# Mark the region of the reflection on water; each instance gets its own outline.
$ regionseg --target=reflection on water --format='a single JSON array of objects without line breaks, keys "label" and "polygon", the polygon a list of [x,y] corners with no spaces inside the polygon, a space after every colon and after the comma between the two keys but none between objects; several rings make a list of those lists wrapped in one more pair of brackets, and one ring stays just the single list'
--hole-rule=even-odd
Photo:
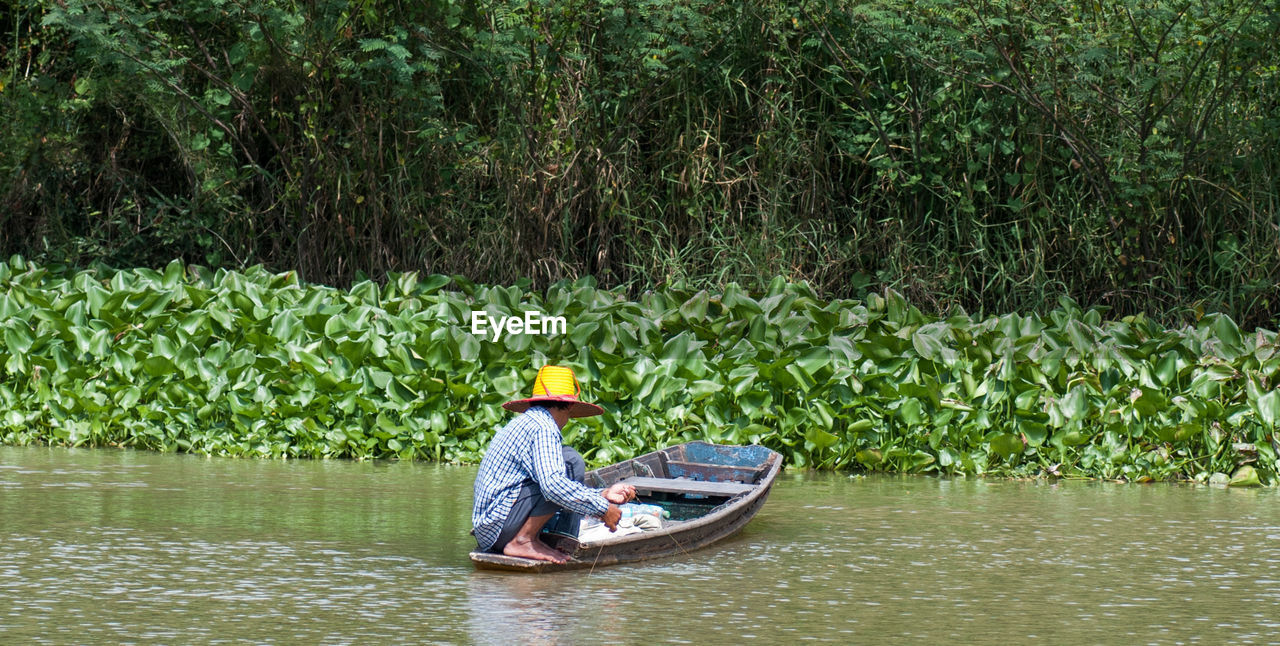
[{"label": "reflection on water", "polygon": [[508,642],[516,634],[525,643],[534,645],[555,644],[565,632],[568,612],[578,605],[586,603],[603,611],[594,600],[582,598],[582,590],[564,576],[538,577],[515,576],[478,573],[467,580],[467,628],[472,642],[479,644],[498,644]]},{"label": "reflection on water", "polygon": [[1280,633],[1280,492],[1163,485],[1025,482],[883,477],[854,479],[834,474],[785,473],[762,512],[737,538],[687,557],[588,571],[538,576],[475,572],[466,560],[472,468],[392,463],[246,461],[129,452],[0,447],[0,643],[214,643],[238,641],[289,643],[736,643],[752,639],[892,643],[951,640],[969,644],[1044,641],[1051,643],[1274,643]]}]

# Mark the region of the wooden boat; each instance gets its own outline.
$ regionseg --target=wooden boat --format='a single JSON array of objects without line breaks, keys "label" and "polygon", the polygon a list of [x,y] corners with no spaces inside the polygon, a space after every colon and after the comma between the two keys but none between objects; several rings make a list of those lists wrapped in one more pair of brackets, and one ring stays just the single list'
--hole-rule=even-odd
[{"label": "wooden boat", "polygon": [[610,536],[596,542],[581,542],[574,536],[543,532],[542,541],[572,557],[568,562],[561,564],[483,552],[471,552],[470,557],[477,569],[529,572],[544,572],[597,567],[683,554],[704,547],[739,531],[763,505],[781,467],[782,459],[778,453],[761,446],[716,445],[698,441],[666,448],[586,473],[585,485],[602,489],[620,481],[636,487],[638,502],[659,505],[670,513],[670,518],[662,520],[662,528],[628,535]]}]

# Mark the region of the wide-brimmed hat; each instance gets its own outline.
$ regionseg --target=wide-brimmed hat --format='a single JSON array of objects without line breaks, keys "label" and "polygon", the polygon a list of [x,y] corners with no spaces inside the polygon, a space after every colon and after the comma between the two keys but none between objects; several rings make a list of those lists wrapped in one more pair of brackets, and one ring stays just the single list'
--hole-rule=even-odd
[{"label": "wide-brimmed hat", "polygon": [[510,401],[503,404],[503,408],[513,412],[522,413],[532,406],[542,402],[561,402],[570,403],[569,418],[587,417],[602,414],[604,410],[600,406],[579,400],[580,388],[572,369],[566,367],[547,365],[540,369],[535,380],[532,397],[524,399]]}]

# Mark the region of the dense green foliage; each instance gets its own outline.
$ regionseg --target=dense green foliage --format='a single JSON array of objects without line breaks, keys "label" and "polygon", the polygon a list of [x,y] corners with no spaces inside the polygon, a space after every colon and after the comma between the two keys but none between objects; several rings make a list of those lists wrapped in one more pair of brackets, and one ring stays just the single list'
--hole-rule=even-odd
[{"label": "dense green foliage", "polygon": [[1164,321],[1193,321],[1201,311],[1224,311],[1247,328],[1275,324],[1280,277],[1278,161],[1280,153],[1280,4],[1260,0],[1069,2],[1013,0],[803,0],[795,2],[512,0],[401,2],[316,0],[2,0],[0,42],[0,252],[81,266],[98,259],[116,267],[160,266],[172,258],[218,267],[266,266],[336,286],[406,271],[465,275],[480,282],[509,285],[526,276],[541,290],[558,279],[590,275],[631,295],[681,282],[718,290],[732,280],[761,291],[775,275],[810,283],[822,298],[855,297],[890,286],[930,311],[1049,312],[1063,295],[1123,315],[1144,311]]},{"label": "dense green foliage", "polygon": [[[733,285],[718,293],[671,290],[647,293],[637,302],[585,280],[556,283],[542,294],[519,287],[482,287],[459,278],[403,274],[383,286],[365,281],[346,291],[300,283],[292,273],[211,271],[174,262],[161,271],[56,273],[15,258],[0,269],[0,442],[130,446],[228,455],[388,457],[475,461],[508,414],[498,407],[508,399],[526,396],[538,367],[549,361],[576,367],[588,398],[606,409],[603,417],[574,421],[565,436],[597,465],[690,439],[763,444],[781,451],[791,465],[941,473],[1081,476],[1132,479],[1208,478],[1250,463],[1240,477],[1276,481],[1276,427],[1280,422],[1280,346],[1275,332],[1244,333],[1226,316],[1210,314],[1193,326],[1168,330],[1139,315],[1112,322],[1066,301],[1049,315],[929,318],[892,291],[860,300],[820,301],[808,286],[775,280],[766,293],[754,296]],[[515,317],[528,310],[566,318],[566,334],[475,337],[469,325],[472,310]]]}]

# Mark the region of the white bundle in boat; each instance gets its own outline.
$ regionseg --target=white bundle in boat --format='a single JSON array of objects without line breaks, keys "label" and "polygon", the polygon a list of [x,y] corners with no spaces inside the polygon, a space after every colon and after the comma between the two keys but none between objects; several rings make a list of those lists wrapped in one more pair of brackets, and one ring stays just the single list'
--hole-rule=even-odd
[{"label": "white bundle in boat", "polygon": [[622,517],[618,524],[617,532],[611,532],[598,518],[584,518],[580,526],[578,538],[581,543],[597,542],[603,539],[659,529],[663,526],[661,516],[669,517],[670,513],[659,506],[633,503],[620,505]]}]

